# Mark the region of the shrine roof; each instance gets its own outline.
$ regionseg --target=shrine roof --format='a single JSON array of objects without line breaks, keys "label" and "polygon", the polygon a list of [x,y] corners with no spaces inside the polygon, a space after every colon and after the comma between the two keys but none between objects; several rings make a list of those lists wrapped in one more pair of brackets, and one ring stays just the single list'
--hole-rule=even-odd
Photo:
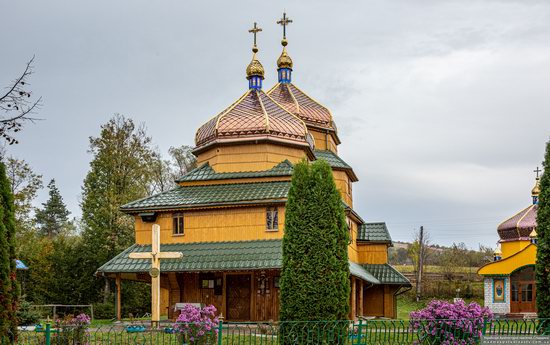
[{"label": "shrine roof", "polygon": [[266,93],[278,103],[291,113],[297,116],[310,126],[328,129],[336,133],[337,129],[333,121],[332,115],[328,108],[322,105],[297,87],[291,83],[283,83],[279,82],[271,89]]},{"label": "shrine roof", "polygon": [[147,210],[152,210],[181,208],[217,206],[260,203],[271,202],[284,202],[287,196],[290,185],[290,181],[279,181],[275,182],[239,183],[233,184],[194,186],[179,186],[171,190],[131,202],[120,207],[121,211],[130,213]]},{"label": "shrine roof", "polygon": [[536,219],[538,206],[537,204],[532,204],[506,220],[498,226],[497,231],[501,240],[529,239],[530,232],[537,227],[537,223]]},{"label": "shrine roof", "polygon": [[385,242],[390,242],[391,244],[392,240],[385,222],[378,222],[374,223],[367,223],[360,225],[357,240],[360,241]]},{"label": "shrine roof", "polygon": [[214,171],[214,169],[207,163],[204,164],[176,180],[176,182],[193,181],[216,180],[246,178],[271,177],[284,176],[292,176],[293,166],[287,159],[269,170],[259,171],[231,172],[219,173]]},{"label": "shrine roof", "polygon": [[388,264],[363,264],[361,266],[371,273],[379,280],[381,284],[397,284],[402,285],[411,286],[411,284],[407,278],[393,267]]},{"label": "shrine roof", "polygon": [[306,125],[303,121],[288,111],[261,90],[250,89],[234,103],[223,111],[200,127],[196,133],[195,141],[196,145],[194,152],[199,152],[211,144],[228,142],[255,141],[264,139],[280,141],[289,144],[300,145],[309,148],[311,145]]},{"label": "shrine roof", "polygon": [[314,154],[317,159],[322,159],[326,160],[333,169],[346,170],[350,174],[350,178],[355,182],[359,180],[353,171],[352,167],[349,165],[336,154],[329,150],[314,150]]},{"label": "shrine roof", "polygon": [[[181,259],[161,259],[161,272],[168,272],[228,271],[234,271],[268,269],[280,269],[282,265],[282,243],[280,239],[270,240],[240,241],[230,242],[209,242],[166,244],[161,244],[161,251],[178,252],[185,253]],[[150,260],[142,259],[132,259],[128,257],[130,253],[145,252],[151,252],[151,245],[142,245],[134,244],[100,267],[96,273],[147,273],[150,268]],[[364,267],[350,261],[350,274],[374,284],[380,284],[379,280]]]}]

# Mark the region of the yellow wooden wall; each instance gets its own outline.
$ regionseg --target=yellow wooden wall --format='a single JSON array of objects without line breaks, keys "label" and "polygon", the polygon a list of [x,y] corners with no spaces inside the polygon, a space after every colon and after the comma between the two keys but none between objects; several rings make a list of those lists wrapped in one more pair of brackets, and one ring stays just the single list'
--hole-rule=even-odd
[{"label": "yellow wooden wall", "polygon": [[384,264],[388,262],[388,246],[385,244],[379,244],[359,243],[357,245],[358,259],[357,263],[380,264]]},{"label": "yellow wooden wall", "polygon": [[330,132],[326,132],[319,129],[308,127],[309,132],[313,136],[314,140],[314,145],[316,150],[329,150],[337,154],[337,146]]},{"label": "yellow wooden wall", "polygon": [[526,247],[531,243],[530,240],[522,240],[524,241],[517,240],[519,241],[502,242],[501,244],[502,258],[505,258],[510,256],[520,251]]},{"label": "yellow wooden wall", "polygon": [[[285,215],[284,206],[278,206],[279,217],[278,215],[279,231],[266,231],[266,207],[246,207],[220,208],[204,210],[192,210],[184,212],[184,221],[185,235],[173,235],[173,229],[172,212],[159,213],[156,223],[161,227],[161,243],[180,243],[203,242],[238,241],[268,239],[281,239],[283,234]],[[144,223],[139,216],[135,216],[136,244],[150,244],[152,223]]]},{"label": "yellow wooden wall", "polygon": [[251,144],[224,146],[215,147],[199,154],[197,158],[198,165],[208,162],[213,169],[217,172],[261,171],[270,169],[284,160],[288,160],[293,163],[297,163],[306,157],[306,148],[301,148],[265,143]]},{"label": "yellow wooden wall", "polygon": [[339,191],[344,201],[348,206],[353,207],[353,202],[351,181],[350,181],[349,177],[345,171],[333,170],[333,174],[337,188]]}]

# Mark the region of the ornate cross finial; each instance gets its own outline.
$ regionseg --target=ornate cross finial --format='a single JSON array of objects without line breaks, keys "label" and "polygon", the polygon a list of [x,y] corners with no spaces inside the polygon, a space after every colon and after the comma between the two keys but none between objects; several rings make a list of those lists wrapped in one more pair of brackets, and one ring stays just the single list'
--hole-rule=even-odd
[{"label": "ornate cross finial", "polygon": [[262,29],[258,27],[256,22],[254,22],[254,27],[252,29],[248,30],[249,33],[253,33],[254,37],[254,48],[256,48],[257,37],[257,33],[262,31]]},{"label": "ornate cross finial", "polygon": [[538,167],[533,171],[534,173],[535,171],[536,175],[537,180],[539,177],[539,173],[543,171]]},{"label": "ornate cross finial", "polygon": [[292,20],[287,17],[286,16],[286,11],[285,13],[284,11],[283,16],[278,22],[277,20],[277,24],[279,24],[283,26],[283,39],[286,39],[286,26],[294,21],[292,21]]}]

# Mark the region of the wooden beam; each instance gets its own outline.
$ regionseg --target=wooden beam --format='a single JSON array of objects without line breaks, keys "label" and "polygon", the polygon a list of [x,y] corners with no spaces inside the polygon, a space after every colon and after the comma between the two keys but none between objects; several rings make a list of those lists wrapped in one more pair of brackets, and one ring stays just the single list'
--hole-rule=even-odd
[{"label": "wooden beam", "polygon": [[226,281],[227,283],[227,273],[225,272],[223,272],[222,291],[222,310],[221,312],[223,317],[226,318],[227,318],[227,296],[226,292],[227,288]]},{"label": "wooden beam", "polygon": [[117,272],[116,277],[115,283],[116,289],[116,317],[117,321],[121,321],[121,274]]},{"label": "wooden beam", "polygon": [[363,280],[359,280],[359,310],[358,315],[360,316],[364,316],[363,306],[364,302],[364,287]]}]

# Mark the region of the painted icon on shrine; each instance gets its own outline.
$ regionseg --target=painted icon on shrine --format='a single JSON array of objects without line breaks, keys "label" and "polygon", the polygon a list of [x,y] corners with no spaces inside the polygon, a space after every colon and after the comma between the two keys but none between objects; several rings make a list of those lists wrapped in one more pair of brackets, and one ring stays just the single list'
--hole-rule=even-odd
[{"label": "painted icon on shrine", "polygon": [[495,279],[494,282],[494,291],[493,293],[495,302],[504,302],[505,297],[504,290],[504,280],[502,279]]}]

